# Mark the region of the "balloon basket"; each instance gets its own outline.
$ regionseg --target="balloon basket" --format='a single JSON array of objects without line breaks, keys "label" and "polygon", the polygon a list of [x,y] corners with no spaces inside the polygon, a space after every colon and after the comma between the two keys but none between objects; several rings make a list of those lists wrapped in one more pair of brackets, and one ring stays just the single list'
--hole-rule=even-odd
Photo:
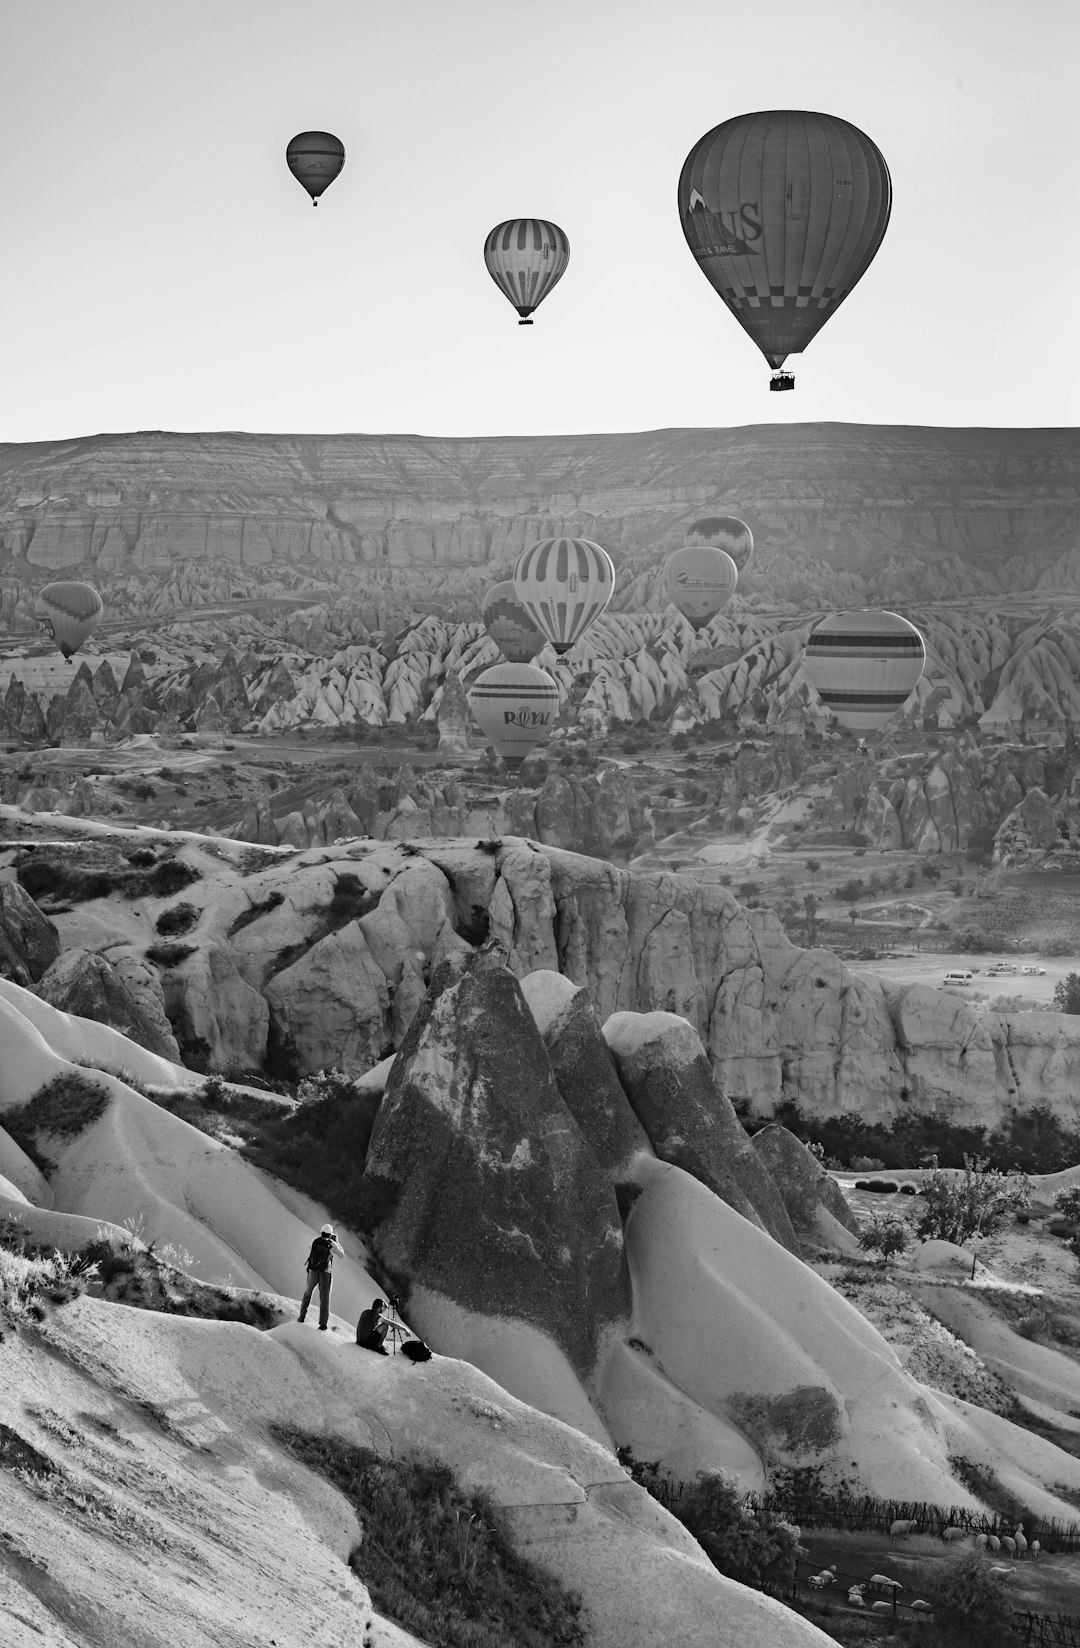
[{"label": "balloon basket", "polygon": [[534,324],[531,318],[521,318],[518,322],[519,326],[530,326]]},{"label": "balloon basket", "polygon": [[770,377],[769,389],[773,392],[782,392],[794,389],[795,383],[794,375],[788,372],[778,371]]}]

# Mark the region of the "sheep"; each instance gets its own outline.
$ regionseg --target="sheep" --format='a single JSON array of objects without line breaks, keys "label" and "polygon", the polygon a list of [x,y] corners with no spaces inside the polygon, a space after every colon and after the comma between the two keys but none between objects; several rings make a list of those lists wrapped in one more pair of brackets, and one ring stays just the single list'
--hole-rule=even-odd
[{"label": "sheep", "polygon": [[1001,1538],[1001,1545],[1004,1551],[1011,1557],[1015,1557],[1017,1549],[1017,1544],[1014,1538],[1008,1535],[1003,1535]]},{"label": "sheep", "polygon": [[914,1599],[910,1605],[912,1610],[926,1612],[932,1611],[932,1604],[923,1599]]},{"label": "sheep", "polygon": [[862,1586],[855,1586],[850,1589],[847,1594],[847,1600],[850,1605],[856,1607],[865,1607],[866,1604]]},{"label": "sheep", "polygon": [[835,1576],[827,1570],[810,1577],[807,1584],[812,1588],[817,1589],[822,1589],[834,1582]]},{"label": "sheep", "polygon": [[1041,1550],[1041,1542],[1037,1539],[1030,1541],[1029,1550],[1030,1557],[1037,1558]]},{"label": "sheep", "polygon": [[1012,1568],[999,1565],[992,1565],[988,1572],[993,1576],[1001,1578],[1005,1578],[1011,1575],[1014,1571]]},{"label": "sheep", "polygon": [[1017,1555],[1022,1557],[1026,1555],[1028,1550],[1028,1542],[1023,1530],[1023,1524],[1019,1524],[1014,1531],[1014,1537]]},{"label": "sheep", "polygon": [[1001,1547],[1001,1542],[999,1537],[993,1534],[988,1536],[987,1544],[990,1551],[996,1553],[1000,1551]]},{"label": "sheep", "polygon": [[897,1580],[881,1574],[872,1574],[868,1583],[875,1589],[879,1590],[886,1589],[893,1592],[898,1592],[904,1589],[903,1585]]},{"label": "sheep", "polygon": [[954,1526],[943,1527],[941,1534],[942,1540],[946,1542],[953,1542],[967,1538],[969,1530]]},{"label": "sheep", "polygon": [[985,1532],[976,1535],[975,1542],[975,1547],[980,1550],[984,1550],[987,1548],[989,1537]]},{"label": "sheep", "polygon": [[877,1600],[871,1604],[872,1611],[881,1612],[890,1611],[892,1608],[892,1603],[887,1601]]},{"label": "sheep", "polygon": [[897,1519],[892,1522],[889,1531],[891,1537],[906,1536],[917,1530],[918,1524],[916,1519]]}]

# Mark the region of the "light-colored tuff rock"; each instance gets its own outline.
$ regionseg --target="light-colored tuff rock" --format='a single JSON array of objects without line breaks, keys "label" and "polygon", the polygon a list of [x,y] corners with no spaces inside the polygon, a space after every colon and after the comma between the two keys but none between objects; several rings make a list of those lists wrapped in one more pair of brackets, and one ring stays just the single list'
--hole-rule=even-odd
[{"label": "light-colored tuff rock", "polygon": [[244,980],[231,953],[218,943],[197,949],[165,982],[166,1003],[178,1041],[188,1056],[197,1052],[212,1069],[254,1071],[261,1069],[266,1054],[270,1012],[266,998]]},{"label": "light-colored tuff rock", "polygon": [[361,1072],[379,1061],[388,1052],[390,999],[385,976],[374,958],[359,923],[355,921],[317,942],[300,959],[276,975],[264,989],[278,1055],[301,1076],[329,1067],[340,1068],[348,1074]]},{"label": "light-colored tuff rock", "polygon": [[60,954],[60,938],[54,923],[49,920],[13,875],[0,876],[0,975],[26,987],[41,978]]},{"label": "light-colored tuff rock", "polygon": [[103,956],[73,947],[60,954],[38,981],[34,990],[43,1000],[62,1011],[108,1025],[131,1040],[163,1058],[179,1060],[177,1044],[166,1019],[161,999],[156,994],[145,969],[132,959],[123,971]]},{"label": "light-colored tuff rock", "polygon": [[798,1237],[820,1240],[822,1227],[819,1215],[822,1209],[853,1236],[857,1236],[861,1227],[858,1219],[849,1207],[839,1187],[812,1152],[786,1128],[774,1123],[753,1133],[751,1142],[777,1188]]}]

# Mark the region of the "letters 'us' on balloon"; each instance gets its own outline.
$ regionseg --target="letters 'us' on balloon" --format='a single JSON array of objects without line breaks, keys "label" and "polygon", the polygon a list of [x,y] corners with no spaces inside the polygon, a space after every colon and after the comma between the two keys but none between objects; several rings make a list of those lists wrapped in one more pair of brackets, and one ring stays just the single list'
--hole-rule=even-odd
[{"label": "letters 'us' on balloon", "polygon": [[902,707],[921,678],[925,662],[925,643],[915,624],[888,610],[868,610],[831,615],[818,624],[809,636],[803,659],[803,669],[822,701],[842,724],[861,736],[880,728]]},{"label": "letters 'us' on balloon", "polygon": [[559,696],[556,683],[540,667],[527,663],[506,663],[491,667],[478,676],[467,693],[467,700],[478,724],[508,768],[516,770],[535,745],[547,738],[558,710]]},{"label": "letters 'us' on balloon", "polygon": [[890,174],[882,154],[867,135],[842,118],[812,111],[775,110],[744,114],[717,125],[694,145],[683,165],[678,188],[678,208],[685,238],[704,275],[776,372],[770,388],[792,388],[793,376],[780,370],[788,356],[804,350],[862,277],[882,242],[893,202]]},{"label": "letters 'us' on balloon", "polygon": [[575,539],[563,537],[540,541],[523,552],[516,564],[513,578],[515,597],[558,654],[567,653],[606,608],[613,594],[615,571],[611,558],[601,546],[585,538]]}]

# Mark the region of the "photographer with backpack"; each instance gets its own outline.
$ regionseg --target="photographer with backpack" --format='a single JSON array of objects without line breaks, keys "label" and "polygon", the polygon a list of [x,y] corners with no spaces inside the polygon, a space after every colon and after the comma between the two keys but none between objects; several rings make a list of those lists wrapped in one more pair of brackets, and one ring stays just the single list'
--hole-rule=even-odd
[{"label": "photographer with backpack", "polygon": [[344,1257],[344,1250],[337,1240],[333,1225],[328,1223],[322,1226],[319,1234],[312,1243],[307,1262],[307,1286],[301,1302],[299,1321],[304,1323],[309,1303],[317,1286],[319,1292],[319,1329],[326,1332],[328,1323],[332,1260],[334,1252]]}]

